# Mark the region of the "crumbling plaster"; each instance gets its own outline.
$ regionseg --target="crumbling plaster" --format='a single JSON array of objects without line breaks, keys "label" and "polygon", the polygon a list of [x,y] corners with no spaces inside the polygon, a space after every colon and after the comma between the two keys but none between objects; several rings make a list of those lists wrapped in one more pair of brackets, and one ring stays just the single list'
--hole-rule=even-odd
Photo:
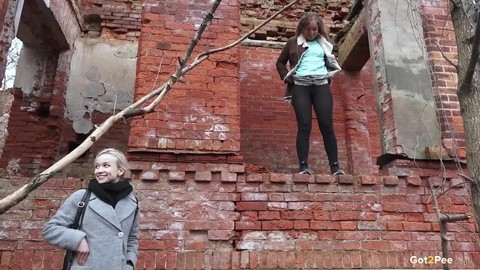
[{"label": "crumbling plaster", "polygon": [[9,116],[10,116],[9,112],[13,101],[13,95],[6,91],[0,91],[0,156],[1,156],[4,144],[8,135],[8,129],[7,131]]},{"label": "crumbling plaster", "polygon": [[38,51],[34,48],[29,47],[25,43],[21,50],[20,55],[18,61],[18,67],[15,76],[14,82],[14,86],[21,89],[25,96],[29,96],[33,95],[38,97],[41,93],[41,89],[43,84],[43,75],[46,65],[47,60],[46,55]]},{"label": "crumbling plaster", "polygon": [[95,111],[108,114],[117,112],[125,108],[132,103],[136,68],[138,43],[127,41],[98,39],[78,38],[75,43],[75,48],[71,64],[71,69],[69,82],[67,87],[66,102],[67,116],[73,123],[73,127],[76,133],[86,134],[92,130],[94,125],[91,119],[92,113]]}]

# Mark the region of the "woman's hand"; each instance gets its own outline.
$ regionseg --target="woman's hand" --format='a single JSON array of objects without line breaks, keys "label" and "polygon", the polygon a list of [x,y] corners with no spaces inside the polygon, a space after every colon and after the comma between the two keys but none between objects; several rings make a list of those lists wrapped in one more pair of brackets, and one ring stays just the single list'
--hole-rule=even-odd
[{"label": "woman's hand", "polygon": [[83,238],[80,243],[77,249],[77,256],[78,262],[80,265],[84,265],[86,263],[89,253],[89,246],[85,238]]},{"label": "woman's hand", "polygon": [[289,76],[284,79],[285,83],[289,84],[293,84],[294,82],[294,78],[293,80],[292,76]]}]

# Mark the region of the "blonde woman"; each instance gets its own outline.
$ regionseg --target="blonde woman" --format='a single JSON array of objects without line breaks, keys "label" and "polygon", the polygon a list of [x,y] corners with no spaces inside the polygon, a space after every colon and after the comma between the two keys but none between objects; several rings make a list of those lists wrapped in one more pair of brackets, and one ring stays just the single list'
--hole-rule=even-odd
[{"label": "blonde woman", "polygon": [[79,190],[70,195],[52,218],[45,226],[43,232],[44,239],[49,243],[58,247],[75,251],[74,261],[71,269],[111,270],[134,269],[138,254],[138,236],[139,232],[138,225],[137,202],[128,179],[124,178],[128,170],[128,162],[123,152],[111,148],[98,152],[94,164],[94,170],[95,178],[89,182],[88,189],[92,192],[87,204],[81,228],[79,230],[68,228],[73,223],[77,210],[77,205],[87,190]]}]

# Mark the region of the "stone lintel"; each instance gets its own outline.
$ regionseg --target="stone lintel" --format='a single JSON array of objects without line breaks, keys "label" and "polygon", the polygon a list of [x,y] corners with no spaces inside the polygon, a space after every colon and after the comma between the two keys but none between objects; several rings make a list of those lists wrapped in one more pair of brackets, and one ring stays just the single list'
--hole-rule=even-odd
[{"label": "stone lintel", "polygon": [[339,45],[338,56],[338,61],[342,68],[342,69],[350,71],[356,71],[361,70],[370,57],[370,54],[368,40],[368,34],[365,27],[365,8],[363,8],[351,27],[343,40]]}]

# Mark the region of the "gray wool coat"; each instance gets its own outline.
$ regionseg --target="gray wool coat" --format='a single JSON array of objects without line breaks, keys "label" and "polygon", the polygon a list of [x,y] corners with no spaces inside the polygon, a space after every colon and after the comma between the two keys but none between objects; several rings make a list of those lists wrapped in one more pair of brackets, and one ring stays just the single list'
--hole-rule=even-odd
[{"label": "gray wool coat", "polygon": [[81,201],[86,190],[82,189],[77,191],[70,195],[52,218],[48,221],[43,230],[43,236],[46,241],[51,244],[64,249],[76,250],[82,239],[85,237],[89,245],[90,252],[86,264],[80,266],[75,258],[71,270],[129,270],[134,269],[126,263],[129,259],[135,265],[137,261],[138,251],[138,238],[139,230],[136,198],[132,193],[120,200],[116,205],[115,209],[110,205],[102,201],[92,192],[85,213],[81,230],[76,230],[67,227],[73,223],[77,210],[77,203]]}]

